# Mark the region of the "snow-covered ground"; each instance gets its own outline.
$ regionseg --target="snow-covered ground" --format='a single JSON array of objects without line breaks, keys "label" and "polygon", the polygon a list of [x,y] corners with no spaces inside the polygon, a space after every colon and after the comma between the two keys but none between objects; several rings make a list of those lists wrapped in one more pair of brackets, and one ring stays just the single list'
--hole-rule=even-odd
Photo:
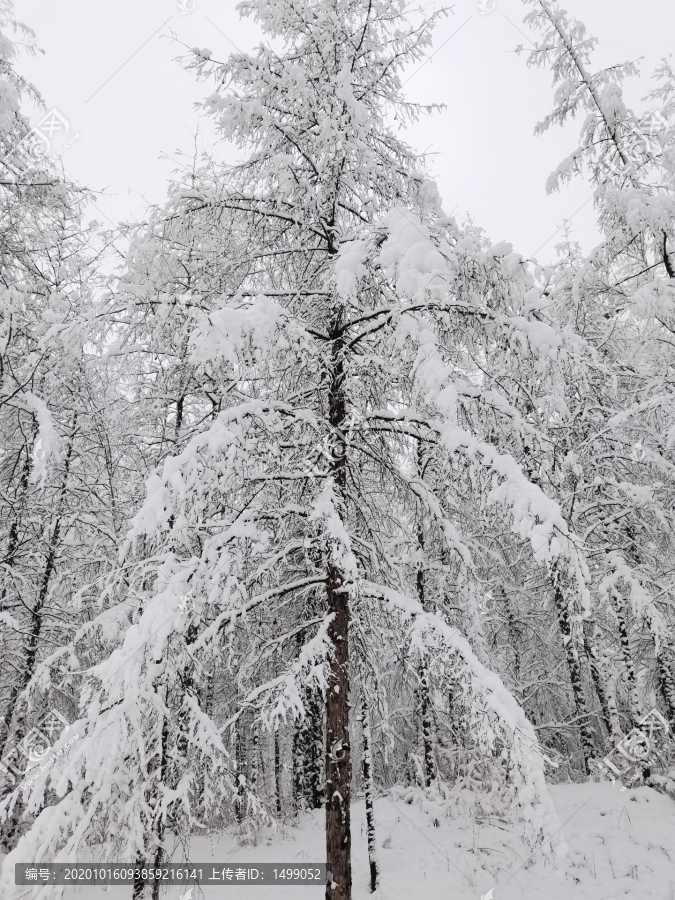
[{"label": "snow-covered ground", "polygon": [[[537,855],[529,861],[530,852],[516,831],[494,816],[480,824],[456,807],[452,817],[437,818],[418,804],[381,796],[376,802],[381,887],[375,896],[369,892],[364,803],[353,805],[354,900],[478,900],[493,888],[493,900],[609,900],[616,898],[675,900],[675,801],[646,787],[623,792],[609,783],[549,785],[569,848],[566,862],[557,869]],[[195,839],[190,858],[200,862],[252,863],[257,862],[306,863],[324,860],[323,812],[303,815],[298,825],[267,833],[257,846],[240,847],[232,835]],[[247,900],[320,900],[326,889],[322,886],[219,886],[193,889],[192,900],[243,897]],[[94,888],[69,889],[66,897],[94,899],[130,897],[130,887]],[[172,887],[163,894],[168,900],[179,900],[186,888]]]}]

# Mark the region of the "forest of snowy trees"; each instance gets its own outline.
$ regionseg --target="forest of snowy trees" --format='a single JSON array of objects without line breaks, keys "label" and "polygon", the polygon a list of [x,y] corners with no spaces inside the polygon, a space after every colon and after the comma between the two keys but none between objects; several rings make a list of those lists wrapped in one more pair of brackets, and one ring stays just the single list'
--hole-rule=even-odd
[{"label": "forest of snowy trees", "polygon": [[[576,117],[580,140],[549,178],[550,192],[577,175],[590,181],[601,241],[587,256],[570,237],[559,246],[557,263],[542,266],[445,213],[426,158],[397,137],[397,125],[433,111],[406,101],[402,74],[427,56],[438,16],[408,16],[403,0],[245,0],[238,6],[265,38],[256,51],[220,61],[195,48],[183,62],[204,85],[204,105],[236,162],[219,161],[218,148],[169,184],[166,203],[128,234],[128,253],[121,259],[102,230],[84,223],[89,194],[32,147],[21,98],[40,96],[21,76],[18,48],[34,38],[2,0],[0,56],[0,553],[0,848],[6,855],[1,896],[14,898],[14,862],[117,860],[148,867],[188,857],[193,838],[226,829],[253,845],[265,827],[293,822],[307,810],[325,809],[326,898],[351,900],[352,804],[365,804],[372,890],[382,865],[373,800],[380,792],[404,788],[442,804],[461,791],[519,826],[529,846],[552,860],[565,856],[563,832],[546,783],[598,780],[598,762],[654,708],[675,727],[675,69],[664,59],[642,110],[625,106],[621,83],[637,71],[633,63],[594,69],[594,38],[553,0],[524,0],[532,45],[523,63],[551,70],[555,96],[539,132]],[[638,781],[675,797],[668,748]],[[159,898],[159,887],[139,880],[120,895]],[[48,748],[56,761],[31,773]],[[58,726],[44,745],[45,716]]]}]

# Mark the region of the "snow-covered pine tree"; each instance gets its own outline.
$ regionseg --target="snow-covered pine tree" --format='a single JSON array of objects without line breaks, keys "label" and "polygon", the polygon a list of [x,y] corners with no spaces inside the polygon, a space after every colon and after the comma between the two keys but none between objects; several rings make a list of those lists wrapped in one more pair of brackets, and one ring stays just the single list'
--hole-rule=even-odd
[{"label": "snow-covered pine tree", "polygon": [[[321,123],[320,133],[324,135],[331,117],[324,112],[324,121],[312,109],[317,104],[315,84],[307,85],[304,69],[310,67],[315,58],[315,49],[308,50],[302,42],[307,38],[299,37],[297,32],[314,34],[313,47],[326,45],[333,46],[335,31],[344,27],[342,21],[338,27],[332,20],[325,21],[315,13],[322,5],[313,9],[314,17],[306,19],[301,9],[274,11],[256,4],[247,4],[244,8],[255,10],[262,22],[274,36],[296,41],[288,57],[292,62],[295,90],[291,91],[285,58],[262,51],[257,59],[235,58],[225,69],[214,63],[217,76],[221,82],[226,74],[235,74],[240,85],[238,94],[223,99],[215,94],[211,101],[214,109],[221,118],[227,136],[236,138],[245,143],[252,140],[251,133],[255,135],[257,152],[233,171],[239,180],[233,179],[236,188],[224,204],[229,209],[245,214],[252,223],[260,222],[257,231],[263,228],[272,230],[276,219],[281,219],[281,226],[293,234],[295,226],[301,226],[295,217],[310,204],[312,233],[316,239],[325,225],[321,215],[317,220],[317,189],[308,199],[305,184],[320,186],[319,197],[323,196],[324,184],[329,184],[328,197],[337,197],[324,217],[331,228],[337,228],[332,209],[341,210],[339,189],[342,184],[332,185],[327,178],[335,161],[331,156],[319,156],[315,141],[316,124]],[[332,308],[328,310],[328,326],[318,316],[321,311],[322,294],[317,291],[313,304],[310,335],[315,338],[328,339],[333,335],[331,351],[338,359],[327,375],[328,395],[325,405],[329,412],[327,424],[330,428],[339,429],[337,435],[327,435],[337,441],[337,450],[333,445],[328,473],[333,475],[333,481],[339,492],[343,492],[343,466],[349,466],[348,452],[351,448],[351,442],[344,442],[344,425],[348,419],[346,397],[351,400],[353,414],[372,425],[367,435],[371,438],[373,415],[367,406],[370,399],[366,393],[366,403],[346,387],[343,400],[342,382],[348,377],[344,359],[348,349],[369,336],[357,334],[349,345],[344,341],[342,327],[336,326],[329,316],[338,315]],[[366,259],[369,248],[358,233],[349,241],[349,226],[355,227],[348,214],[353,213],[354,203],[349,206],[344,202],[339,223],[341,240],[346,246],[341,249],[335,270],[337,274],[338,290],[354,307],[364,300],[354,292],[356,278],[366,267]],[[352,76],[351,93],[359,98],[364,108],[357,124],[367,123],[367,130],[373,129],[372,123],[378,121],[375,112],[366,105],[369,99],[368,91],[359,85],[358,76],[363,78],[364,74],[352,60],[351,64]],[[308,282],[295,283],[292,289],[280,290],[278,266],[275,266],[275,295],[282,297],[294,294],[290,309],[293,314],[304,318],[308,315],[303,308],[301,291]],[[350,145],[341,131],[338,131],[338,162],[352,178],[343,180],[351,189],[356,181],[352,174],[357,162],[349,155]],[[375,321],[378,333],[396,313],[387,305],[379,313],[377,301],[372,301],[372,306],[365,318],[355,322],[354,327],[371,318]],[[329,564],[329,611],[342,611],[336,603],[330,581],[337,576]],[[335,753],[330,752],[343,738],[331,742],[329,733],[327,761],[328,768],[340,761]],[[384,423],[378,422],[378,439],[389,431],[401,431],[400,416],[396,416],[396,428],[386,427],[387,415]],[[354,43],[353,34],[370,35],[370,22],[366,22],[352,27],[351,47]],[[320,251],[315,251],[316,261],[310,285],[318,283]],[[382,199],[365,194],[371,209],[382,208]],[[210,53],[202,52],[196,64],[203,71],[210,66],[203,61],[210,58]],[[378,390],[371,393],[380,403],[380,413],[383,406],[380,398],[386,396],[386,389],[378,384]],[[283,245],[276,253],[286,255],[300,252],[296,247]],[[415,222],[409,223],[403,215],[403,221],[398,220],[399,230],[413,224],[409,231],[420,228]],[[329,808],[329,860],[333,853],[336,858],[340,855],[331,849],[330,836],[332,827]],[[326,238],[328,254],[336,249],[329,234]],[[320,97],[323,104],[336,105],[332,95],[328,98]],[[341,12],[354,10],[358,5],[342,4]],[[392,397],[392,403],[399,407],[402,399],[400,395]],[[334,670],[333,674],[341,689],[340,678],[344,674]],[[373,79],[379,68],[373,64],[369,77]],[[338,514],[343,527],[348,516],[342,512]],[[315,161],[320,158],[324,168],[317,172]],[[356,516],[363,510],[362,503],[354,505]],[[432,246],[419,241],[422,249],[432,250]],[[337,58],[341,63],[345,51],[336,52]],[[269,236],[265,241],[266,248],[274,246]],[[382,371],[386,372],[392,363],[388,360],[388,365],[382,364]],[[330,723],[331,696],[329,691],[328,715]],[[368,141],[357,132],[357,137],[361,137],[364,146],[368,146]],[[300,57],[304,62],[301,70],[296,62]],[[374,239],[378,244],[383,241],[379,234]],[[415,184],[414,171],[408,181]],[[370,216],[362,213],[362,219],[367,222]],[[376,286],[375,291],[381,297],[381,287]],[[275,103],[266,100],[267,96],[274,97]],[[321,321],[322,331],[314,324]],[[291,266],[285,263],[284,267],[287,273]],[[340,35],[343,40],[347,32],[342,31]],[[342,40],[343,45],[350,46],[350,42]],[[345,715],[344,711],[339,711],[339,718]],[[410,436],[417,437],[414,428]],[[430,187],[433,207],[433,188]],[[344,114],[350,113],[348,104]],[[532,285],[523,283],[526,289]],[[361,436],[359,427],[355,432]],[[338,100],[343,98],[338,91]],[[276,251],[266,250],[271,255]],[[499,255],[498,249],[492,258]],[[325,66],[323,60],[316,61]],[[340,292],[341,281],[344,290]],[[269,288],[264,292],[269,295]],[[545,326],[538,331],[545,331]]]}]

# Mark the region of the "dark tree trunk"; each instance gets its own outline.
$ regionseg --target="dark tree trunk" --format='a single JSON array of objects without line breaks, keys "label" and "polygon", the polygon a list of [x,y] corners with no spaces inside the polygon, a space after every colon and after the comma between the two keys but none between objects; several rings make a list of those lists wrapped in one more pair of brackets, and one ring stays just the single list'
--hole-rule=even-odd
[{"label": "dark tree trunk", "polygon": [[[349,740],[349,683],[348,660],[349,595],[343,572],[329,555],[327,578],[327,608],[332,617],[328,633],[331,649],[330,668],[326,701],[326,844],[328,877],[326,900],[351,900],[352,879],[351,864],[351,825],[350,821],[351,759]],[[331,469],[336,492],[340,503],[344,501],[346,482],[346,448],[342,434],[345,420],[346,408],[344,385],[343,341],[338,332],[332,336],[332,375],[329,393],[329,420],[334,439]]]},{"label": "dark tree trunk", "polygon": [[243,744],[243,724],[241,716],[235,726],[236,730],[235,743],[235,763],[237,784],[234,802],[236,819],[239,824],[243,821],[245,813],[246,791],[246,783],[244,774],[245,760],[245,756]]},{"label": "dark tree trunk", "polygon": [[376,892],[378,885],[379,876],[376,849],[376,836],[374,810],[374,788],[372,758],[372,742],[369,717],[364,693],[362,697],[361,712],[361,719],[363,738],[363,773],[366,813],[367,837],[370,877],[371,892]]},{"label": "dark tree trunk", "polygon": [[274,733],[274,767],[275,785],[276,807],[277,817],[281,818],[282,812],[281,779],[281,767],[280,750],[279,733],[278,728]]},{"label": "dark tree trunk", "polygon": [[330,566],[328,589],[329,609],[336,615],[331,624],[333,655],[331,661],[329,687],[327,694],[326,773],[326,823],[327,863],[335,888],[327,887],[326,896],[329,900],[351,900],[351,835],[350,820],[351,766],[348,725],[349,708],[348,651],[347,641],[348,619],[347,598],[340,572],[336,566]]},{"label": "dark tree trunk", "polygon": [[254,793],[258,793],[259,779],[259,728],[257,723],[253,723],[252,728],[252,747],[251,770],[251,786]]},{"label": "dark tree trunk", "polygon": [[436,776],[436,769],[433,740],[433,723],[430,696],[430,690],[428,672],[427,668],[423,665],[420,678],[421,686],[420,692],[422,700],[421,713],[422,736],[424,759],[425,786],[429,787]]}]

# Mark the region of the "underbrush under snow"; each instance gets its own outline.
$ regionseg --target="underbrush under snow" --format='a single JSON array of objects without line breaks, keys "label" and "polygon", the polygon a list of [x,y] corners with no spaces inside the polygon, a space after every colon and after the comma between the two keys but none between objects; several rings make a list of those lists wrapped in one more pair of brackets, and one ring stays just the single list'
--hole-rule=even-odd
[{"label": "underbrush under snow", "polygon": [[[352,807],[353,900],[478,900],[493,888],[493,900],[653,900],[675,900],[675,804],[670,797],[645,787],[625,791],[606,782],[547,786],[562,824],[568,853],[554,865],[526,841],[527,828],[518,826],[470,792],[443,796],[431,790],[397,788],[376,799],[377,847],[382,883],[376,895],[370,894],[364,801],[358,801]],[[293,864],[325,861],[323,811],[302,814],[298,822],[262,832],[256,845],[241,846],[235,835],[227,833],[193,839],[190,857],[193,861],[236,864],[270,862]],[[325,886],[218,886],[194,888],[191,900],[242,897],[253,900],[323,900]],[[65,896],[76,900],[130,897],[130,887],[91,888],[68,889]],[[179,900],[186,889],[174,886],[161,895],[168,900]]]}]

